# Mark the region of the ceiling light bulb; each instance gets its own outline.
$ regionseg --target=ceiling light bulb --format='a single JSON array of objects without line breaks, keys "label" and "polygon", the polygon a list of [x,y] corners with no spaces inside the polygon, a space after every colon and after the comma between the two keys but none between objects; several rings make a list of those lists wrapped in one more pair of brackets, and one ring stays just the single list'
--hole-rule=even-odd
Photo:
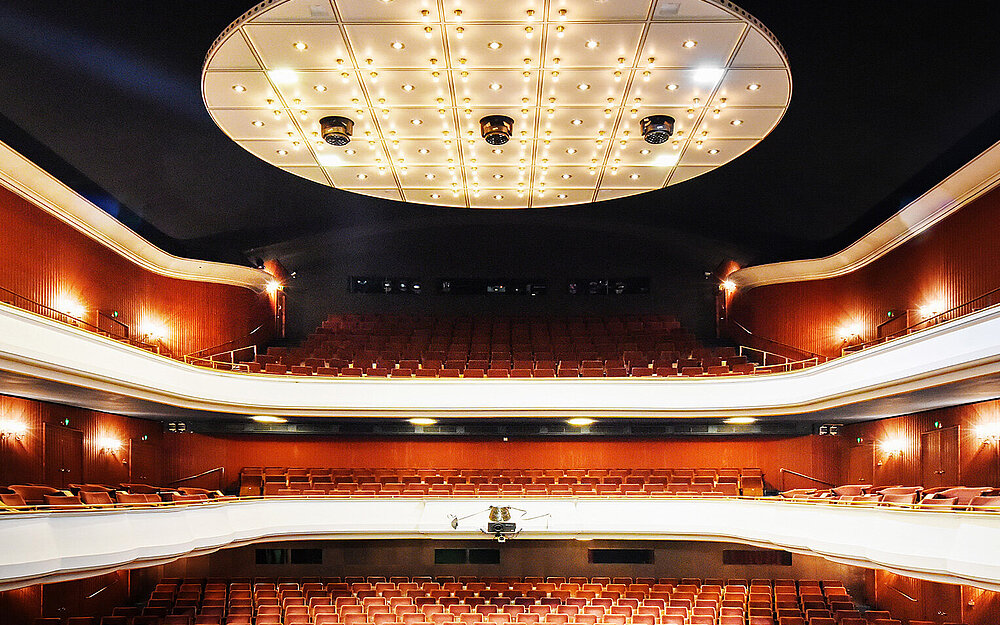
[{"label": "ceiling light bulb", "polygon": [[429,26],[428,26],[424,28],[425,34],[425,36],[429,38],[432,34],[433,32],[433,28]]},{"label": "ceiling light bulb", "polygon": [[498,180],[503,178],[503,175],[498,173],[493,175],[493,178]]},{"label": "ceiling light bulb", "polygon": [[415,87],[411,84],[407,83],[402,85],[401,84],[401,89],[407,92],[413,91]]},{"label": "ceiling light bulb", "polygon": [[527,20],[529,21],[533,21],[534,19],[535,11],[532,9],[528,9],[526,12]]},{"label": "ceiling light bulb", "polygon": [[568,179],[572,178],[572,175],[567,173],[563,174],[561,176],[562,179]]},{"label": "ceiling light bulb", "polygon": [[308,47],[307,43],[300,41],[296,41],[298,42],[293,43],[293,47],[297,50],[301,52],[301,51],[305,51]]},{"label": "ceiling light bulb", "polygon": [[583,120],[579,119],[572,119],[570,123],[577,126],[583,124]]},{"label": "ceiling light bulb", "polygon": [[280,110],[275,110],[272,112],[275,119],[280,119],[281,117],[282,111]]},{"label": "ceiling light bulb", "polygon": [[648,82],[649,82],[651,74],[652,73],[648,71],[644,71],[642,75],[643,77],[643,81]]},{"label": "ceiling light bulb", "polygon": [[246,91],[247,89],[244,85],[240,84],[235,84],[231,86],[233,90],[238,93],[242,93]]},{"label": "ceiling light bulb", "polygon": [[378,74],[379,73],[372,71],[374,72],[370,72],[370,76],[373,82],[377,82]]},{"label": "ceiling light bulb", "polygon": [[585,91],[585,90],[589,90],[591,86],[587,83],[581,83],[577,85],[578,90]]},{"label": "ceiling light bulb", "polygon": [[464,36],[464,27],[457,27],[455,30],[457,39],[462,39]]},{"label": "ceiling light bulb", "polygon": [[756,91],[760,89],[761,85],[758,83],[752,83],[748,85],[747,86],[747,90],[752,91]]},{"label": "ceiling light bulb", "polygon": [[[491,152],[498,155],[503,153],[503,150],[500,148],[494,148]],[[471,162],[475,162],[474,160]]]},{"label": "ceiling light bulb", "polygon": [[505,197],[503,195],[497,194],[492,197],[496,200],[501,200]]},{"label": "ceiling light bulb", "polygon": [[585,45],[587,48],[592,50],[598,48],[600,44],[599,41],[591,39],[586,42]]},{"label": "ceiling light bulb", "polygon": [[410,122],[413,125],[420,125],[424,122],[420,119],[418,119],[414,118],[416,119],[411,119]]},{"label": "ceiling light bulb", "polygon": [[359,174],[355,177],[359,180],[364,180],[368,178],[367,174],[365,174],[361,173],[363,174]]},{"label": "ceiling light bulb", "polygon": [[636,173],[634,173],[630,175],[629,178],[633,180],[636,180],[640,178],[640,174]]},{"label": "ceiling light bulb", "polygon": [[567,154],[572,154],[570,155],[577,153],[577,149],[573,148],[568,148],[566,151]]},{"label": "ceiling light bulb", "polygon": [[719,150],[714,148],[709,150],[708,149],[708,154],[713,155],[718,154],[719,152]]},{"label": "ceiling light bulb", "polygon": [[469,76],[469,74],[467,71],[463,71],[460,75],[462,80],[465,81],[467,81]]},{"label": "ceiling light bulb", "polygon": [[560,8],[558,12],[559,18],[560,20],[565,19],[566,16],[568,12],[568,10],[564,8]]},{"label": "ceiling light bulb", "polygon": [[568,197],[567,194],[563,193],[559,193],[561,194],[557,194],[557,198],[561,199],[565,199]]},{"label": "ceiling light bulb", "polygon": [[252,120],[251,124],[256,127],[262,127],[266,124],[262,121],[258,120]]},{"label": "ceiling light bulb", "polygon": [[436,193],[432,193],[431,195],[430,193],[430,198],[435,199],[436,199],[440,198],[440,194]]},{"label": "ceiling light bulb", "polygon": [[532,37],[533,29],[531,26],[527,26],[524,30],[525,33],[527,38],[531,38]]},{"label": "ceiling light bulb", "polygon": [[432,180],[436,178],[435,174],[431,173],[427,173],[429,174],[425,174],[425,178],[429,180]]},{"label": "ceiling light bulb", "polygon": [[735,119],[730,122],[730,124],[734,126],[738,126],[742,125],[743,121],[744,120],[739,119]]},{"label": "ceiling light bulb", "polygon": [[647,60],[647,67],[653,68],[655,61],[655,57],[649,57]]},{"label": "ceiling light bulb", "polygon": [[613,75],[616,82],[621,80],[622,76],[622,72],[620,71],[615,71]]},{"label": "ceiling light bulb", "polygon": [[430,11],[426,9],[422,9],[420,13],[423,19],[425,20],[429,19],[430,13]]},{"label": "ceiling light bulb", "polygon": [[453,11],[453,13],[456,21],[460,21],[462,20],[463,12],[461,9],[457,9]]},{"label": "ceiling light bulb", "polygon": [[278,149],[276,152],[278,155],[283,156],[287,155],[288,153],[288,151],[283,149]]},{"label": "ceiling light bulb", "polygon": [[694,117],[694,109],[689,109],[691,108],[687,109],[687,116],[690,120],[691,119]]},{"label": "ceiling light bulb", "polygon": [[578,427],[582,427],[592,425],[596,421],[591,418],[585,418],[581,417],[579,418],[572,418],[567,420],[567,424]]},{"label": "ceiling light bulb", "polygon": [[713,118],[718,120],[721,114],[721,110],[719,109],[714,109],[713,112]]},{"label": "ceiling light bulb", "polygon": [[556,26],[557,37],[563,37],[565,29],[565,26],[561,25]]},{"label": "ceiling light bulb", "polygon": [[492,90],[496,91],[501,90],[502,86],[501,84],[496,82],[493,82],[489,84],[489,88]]},{"label": "ceiling light bulb", "polygon": [[503,44],[500,42],[496,41],[492,41],[488,44],[488,48],[492,50],[497,50],[501,48]]},{"label": "ceiling light bulb", "polygon": [[426,148],[420,148],[418,151],[418,153],[423,154],[428,154],[429,152],[430,151]]},{"label": "ceiling light bulb", "polygon": [[399,41],[394,41],[390,44],[393,49],[397,50],[401,50],[405,48],[405,44],[403,42]]},{"label": "ceiling light bulb", "polygon": [[281,417],[267,416],[252,416],[251,420],[261,423],[286,423],[287,419]]},{"label": "ceiling light bulb", "polygon": [[697,41],[689,39],[690,40],[685,40],[682,44],[683,47],[687,49],[691,49],[697,46]]}]

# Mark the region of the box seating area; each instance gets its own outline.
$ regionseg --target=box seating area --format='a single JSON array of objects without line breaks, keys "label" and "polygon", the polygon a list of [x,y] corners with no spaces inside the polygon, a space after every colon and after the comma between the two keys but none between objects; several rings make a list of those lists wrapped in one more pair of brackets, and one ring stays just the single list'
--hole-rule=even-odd
[{"label": "box seating area", "polygon": [[245,467],[240,474],[240,496],[319,496],[372,497],[411,496],[415,497],[536,496],[540,497],[703,496],[733,497],[740,496],[763,496],[762,470],[755,468],[643,469],[530,469],[516,470],[484,469],[388,469]]},{"label": "box seating area", "polygon": [[893,505],[911,507],[920,509],[961,510],[985,512],[990,511],[1000,511],[1000,488],[984,487],[950,486],[925,489],[921,486],[876,486],[864,484],[851,484],[824,490],[806,488],[783,491],[780,496],[791,499],[819,503],[858,505]]},{"label": "box seating area", "polygon": [[475,317],[426,317],[373,315],[332,315],[298,348],[271,347],[249,364],[251,372],[313,376],[420,378],[510,378],[691,377],[771,373],[769,368],[758,368],[730,347],[705,348],[671,316],[657,315],[547,318],[525,317],[486,319]]},{"label": "box seating area", "polygon": [[[65,625],[556,625],[903,625],[884,611],[859,611],[842,582],[833,580],[689,579],[610,577],[423,577],[350,577],[208,580],[162,579],[143,606],[114,608],[114,615],[88,621],[76,620]],[[41,620],[35,625],[61,625],[59,619]]]},{"label": "box seating area", "polygon": [[121,484],[113,486],[97,484],[71,484],[68,489],[58,489],[50,486],[33,484],[17,484],[0,488],[0,510],[25,508],[64,509],[98,508],[116,505],[147,506],[168,503],[192,503],[214,499],[228,499],[220,492],[203,489],[182,487],[177,489],[139,484]]}]

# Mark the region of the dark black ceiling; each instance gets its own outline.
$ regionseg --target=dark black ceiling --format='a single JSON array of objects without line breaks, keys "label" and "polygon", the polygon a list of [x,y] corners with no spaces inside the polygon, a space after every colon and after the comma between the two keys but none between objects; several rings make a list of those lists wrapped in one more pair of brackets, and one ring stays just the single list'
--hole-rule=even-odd
[{"label": "dark black ceiling", "polygon": [[0,113],[9,123],[0,124],[0,137],[82,187],[89,182],[107,192],[101,202],[133,227],[171,249],[207,258],[233,259],[249,248],[269,248],[294,257],[299,271],[324,263],[323,232],[336,241],[352,230],[371,238],[428,237],[458,231],[515,233],[541,226],[575,232],[583,251],[615,231],[642,232],[651,245],[697,245],[697,262],[705,266],[731,255],[745,263],[827,254],[863,233],[1000,137],[1000,54],[994,22],[986,17],[991,3],[869,0],[836,2],[743,0],[739,3],[771,29],[788,51],[794,84],[791,108],[773,133],[750,152],[714,172],[665,190],[616,201],[572,208],[506,212],[443,209],[381,201],[323,187],[275,169],[242,150],[214,125],[203,106],[199,89],[202,60],[213,39],[255,0],[170,0],[165,2],[4,0],[0,7]]}]

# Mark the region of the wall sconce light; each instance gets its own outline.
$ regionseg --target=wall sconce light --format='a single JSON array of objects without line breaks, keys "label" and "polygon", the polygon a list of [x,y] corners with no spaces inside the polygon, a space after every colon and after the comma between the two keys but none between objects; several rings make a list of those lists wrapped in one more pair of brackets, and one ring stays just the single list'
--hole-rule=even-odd
[{"label": "wall sconce light", "polygon": [[736,283],[730,279],[725,279],[720,283],[719,288],[727,293],[731,293],[735,291],[737,287]]},{"label": "wall sconce light", "polygon": [[981,423],[975,427],[975,435],[981,440],[983,445],[991,443],[996,444],[1000,443],[1000,423],[999,421]]},{"label": "wall sconce light", "polygon": [[890,438],[882,441],[879,445],[880,449],[889,457],[900,455],[907,449],[907,441],[902,438]]},{"label": "wall sconce light", "polygon": [[926,318],[933,317],[943,312],[944,305],[941,299],[936,299],[930,301],[923,305],[918,307],[918,311],[922,318]]},{"label": "wall sconce light", "polygon": [[858,322],[851,322],[838,329],[838,336],[844,343],[860,337],[864,327]]},{"label": "wall sconce light", "polygon": [[280,290],[284,287],[282,284],[274,280],[270,280],[267,284],[266,287],[268,294],[273,296]]},{"label": "wall sconce light", "polygon": [[87,311],[86,307],[76,299],[68,295],[60,295],[56,301],[55,308],[60,312],[71,317],[82,320]]},{"label": "wall sconce light", "polygon": [[28,428],[26,424],[21,422],[10,420],[6,420],[4,421],[0,421],[0,440],[12,439],[16,441],[20,442],[27,433]]},{"label": "wall sconce light", "polygon": [[163,341],[167,336],[167,329],[163,324],[149,320],[142,321],[140,328],[140,333],[143,340],[149,342],[154,342]]},{"label": "wall sconce light", "polygon": [[112,455],[116,455],[121,449],[122,445],[121,441],[112,437],[99,437],[97,440],[97,445],[99,453],[106,453]]}]

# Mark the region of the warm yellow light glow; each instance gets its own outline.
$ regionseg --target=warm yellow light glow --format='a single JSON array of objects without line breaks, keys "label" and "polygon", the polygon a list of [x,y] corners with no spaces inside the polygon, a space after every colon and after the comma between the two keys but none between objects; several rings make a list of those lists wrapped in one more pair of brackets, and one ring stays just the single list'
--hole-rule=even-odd
[{"label": "warm yellow light glow", "polygon": [[944,310],[944,305],[942,300],[938,299],[934,299],[919,307],[919,314],[924,318],[936,316]]},{"label": "warm yellow light glow", "polygon": [[572,418],[567,420],[567,423],[572,426],[581,427],[587,426],[595,423],[595,420],[590,418]]},{"label": "warm yellow light glow", "polygon": [[252,420],[259,423],[274,423],[278,424],[283,423],[287,423],[287,419],[282,417],[261,415],[259,416],[252,416],[251,419]]},{"label": "warm yellow light glow", "polygon": [[140,326],[140,332],[144,339],[150,341],[157,341],[165,339],[168,333],[166,327],[161,323],[154,320],[147,319],[142,322]]},{"label": "warm yellow light glow", "polygon": [[413,425],[423,426],[436,424],[438,422],[434,419],[430,418],[412,418],[407,421]]},{"label": "warm yellow light glow", "polygon": [[720,285],[720,289],[721,289],[727,292],[731,292],[736,290],[737,286],[733,280],[729,279],[724,279]]},{"label": "warm yellow light glow", "polygon": [[99,453],[104,453],[115,454],[121,450],[122,444],[120,440],[109,436],[102,436],[97,439],[97,445]]},{"label": "warm yellow light glow", "polygon": [[724,423],[729,424],[751,424],[756,422],[756,419],[752,417],[733,417],[724,420]]},{"label": "warm yellow light glow", "polygon": [[882,451],[890,456],[903,453],[907,447],[907,443],[905,439],[898,437],[882,440],[879,445],[879,446]]},{"label": "warm yellow light glow", "polygon": [[59,296],[56,303],[55,308],[61,312],[71,317],[78,319],[82,319],[86,313],[87,309],[79,300],[69,295],[64,295]]},{"label": "warm yellow light glow", "polygon": [[279,281],[273,280],[269,280],[266,286],[267,292],[273,296],[278,291],[282,289],[282,285]]},{"label": "warm yellow light glow", "polygon": [[838,336],[843,341],[847,341],[859,337],[864,329],[860,322],[849,322],[838,328]]},{"label": "warm yellow light glow", "polygon": [[978,439],[985,441],[997,442],[1000,441],[1000,421],[998,421],[981,423],[975,427],[975,432]]},{"label": "warm yellow light glow", "polygon": [[19,441],[23,436],[27,434],[28,429],[27,424],[19,421],[11,420],[0,421],[0,438],[12,438]]}]

